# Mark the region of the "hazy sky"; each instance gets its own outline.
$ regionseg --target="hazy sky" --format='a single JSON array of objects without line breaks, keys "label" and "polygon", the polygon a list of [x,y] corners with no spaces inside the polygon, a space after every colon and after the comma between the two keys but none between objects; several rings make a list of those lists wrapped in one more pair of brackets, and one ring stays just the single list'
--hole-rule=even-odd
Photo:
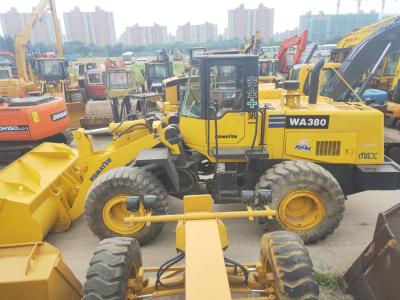
[{"label": "hazy sky", "polygon": [[[96,5],[108,11],[114,12],[114,19],[116,28],[117,38],[124,31],[125,27],[137,23],[141,25],[151,25],[155,22],[159,24],[168,26],[168,32],[175,34],[176,26],[190,21],[193,25],[207,21],[218,24],[218,31],[222,34],[227,25],[227,10],[238,7],[241,3],[245,3],[245,8],[256,8],[260,2],[270,8],[275,8],[275,17],[274,32],[280,32],[298,26],[300,15],[310,11],[317,14],[320,10],[329,13],[335,13],[337,0],[269,0],[265,1],[259,0],[188,0],[184,1],[172,0],[60,0],[56,0],[57,11],[61,21],[64,33],[64,26],[61,12],[69,11],[78,5],[82,11],[92,11]],[[15,6],[18,11],[25,12],[31,11],[32,7],[38,4],[40,0],[0,0],[0,12],[8,11],[10,7]],[[357,0],[341,0],[341,13],[355,13],[357,9]],[[386,0],[385,14],[400,14],[400,0]],[[380,11],[381,0],[362,0],[362,10],[368,12],[372,10]]]}]

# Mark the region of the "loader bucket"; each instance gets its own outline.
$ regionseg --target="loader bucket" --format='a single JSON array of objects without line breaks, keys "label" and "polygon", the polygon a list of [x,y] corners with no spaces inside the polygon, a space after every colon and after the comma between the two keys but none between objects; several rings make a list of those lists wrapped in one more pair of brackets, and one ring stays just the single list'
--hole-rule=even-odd
[{"label": "loader bucket", "polygon": [[372,242],[367,247],[342,278],[342,282],[345,288],[352,293],[356,300],[362,300],[383,299],[390,300],[399,299],[400,291],[399,279],[400,273],[400,203],[390,209],[380,214],[379,214]]},{"label": "loader bucket", "polygon": [[50,230],[57,232],[65,231],[69,228],[71,221],[69,210],[78,192],[82,180],[79,168],[77,166],[78,154],[77,150],[63,144],[53,143],[43,143],[0,171],[0,244],[4,244],[41,241]]},{"label": "loader bucket", "polygon": [[36,243],[5,245],[0,245],[0,295],[1,299],[18,299],[41,300],[76,300],[81,299],[82,293],[82,285],[63,261],[58,249],[45,242]]}]

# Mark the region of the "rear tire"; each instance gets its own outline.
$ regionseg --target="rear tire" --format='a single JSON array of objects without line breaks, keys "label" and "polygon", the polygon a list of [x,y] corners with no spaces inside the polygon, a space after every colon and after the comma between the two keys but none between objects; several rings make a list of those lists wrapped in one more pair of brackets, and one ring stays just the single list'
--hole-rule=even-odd
[{"label": "rear tire", "polygon": [[285,231],[278,231],[264,234],[261,240],[261,261],[264,271],[273,273],[274,277],[275,292],[277,299],[281,300],[308,299],[306,300],[318,299],[319,293],[319,288],[316,279],[316,275],[313,268],[313,265],[308,252],[301,239],[297,234]]},{"label": "rear tire", "polygon": [[[148,171],[135,167],[120,167],[112,170],[97,178],[89,191],[85,206],[84,216],[87,223],[92,232],[101,239],[119,236],[132,237],[137,239],[141,245],[145,245],[155,238],[162,230],[164,223],[153,223],[148,226],[138,223],[134,227],[130,227],[124,223],[123,218],[130,214],[125,207],[126,196],[130,196],[137,195],[141,196],[146,195],[153,195],[157,196],[158,201],[156,205],[152,210],[152,215],[162,215],[168,213],[167,194],[164,187],[158,179]],[[141,216],[145,214],[144,208],[142,207],[139,214]],[[110,205],[114,200],[117,200],[114,206]],[[111,216],[107,217],[110,213],[116,213]],[[120,197],[122,201],[118,201]]]},{"label": "rear tire", "polygon": [[311,162],[298,160],[286,161],[277,164],[269,169],[262,175],[256,188],[269,189],[272,193],[272,197],[271,208],[278,210],[278,217],[268,222],[267,231],[284,230],[293,231],[300,235],[305,243],[313,243],[319,240],[324,239],[334,231],[338,226],[343,217],[345,197],[339,184],[332,174],[322,167]]},{"label": "rear tire", "polygon": [[142,264],[141,250],[137,239],[118,237],[103,240],[98,245],[95,250],[88,270],[86,274],[86,281],[83,288],[83,300],[101,299],[102,300],[126,300],[127,286],[128,279],[134,278]]}]

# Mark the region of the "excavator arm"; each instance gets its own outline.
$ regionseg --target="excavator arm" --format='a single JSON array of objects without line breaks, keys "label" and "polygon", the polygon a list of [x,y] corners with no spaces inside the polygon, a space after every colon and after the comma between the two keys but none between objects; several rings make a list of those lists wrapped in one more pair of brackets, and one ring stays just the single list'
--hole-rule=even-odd
[{"label": "excavator arm", "polygon": [[260,44],[260,33],[258,30],[251,38],[248,44],[246,44],[243,50],[243,53],[248,54],[258,55]]},{"label": "excavator arm", "polygon": [[381,28],[396,21],[397,17],[389,17],[372,24],[353,31],[344,36],[337,44],[335,49],[332,52],[331,57],[331,61],[340,63],[343,62],[346,57],[354,47],[370,36],[375,33]]},{"label": "excavator arm", "polygon": [[355,46],[352,49],[343,62],[338,72],[343,77],[341,78],[336,74],[324,89],[321,94],[329,97],[337,101],[347,101],[351,92],[348,87],[343,81],[342,78],[352,87],[354,88],[360,80],[363,75],[368,72],[369,74],[357,93],[362,95],[376,71],[378,67],[386,56],[400,49],[400,18],[396,21],[380,28]]},{"label": "excavator arm", "polygon": [[32,34],[35,23],[43,17],[47,11],[48,7],[50,9],[52,16],[52,21],[56,39],[58,58],[62,58],[63,54],[61,34],[60,26],[58,20],[56,12],[55,4],[54,0],[41,0],[38,6],[34,10],[32,14],[19,32],[15,40],[16,61],[18,70],[18,77],[27,81],[31,80],[31,75],[28,68],[26,54],[26,50],[28,42]]},{"label": "excavator arm", "polygon": [[300,61],[302,54],[306,47],[307,41],[308,32],[306,29],[304,32],[299,35],[296,35],[285,40],[281,43],[277,54],[277,59],[279,60],[280,64],[279,71],[282,73],[288,73],[289,71],[289,67],[287,61],[287,50],[292,47],[297,46],[297,48],[292,64],[294,65],[298,63]]}]

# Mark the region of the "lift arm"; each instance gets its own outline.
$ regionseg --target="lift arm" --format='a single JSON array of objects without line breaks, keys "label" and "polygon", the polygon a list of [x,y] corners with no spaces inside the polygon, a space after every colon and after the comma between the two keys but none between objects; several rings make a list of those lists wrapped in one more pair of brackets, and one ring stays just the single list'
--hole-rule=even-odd
[{"label": "lift arm", "polygon": [[293,65],[297,64],[300,61],[302,54],[306,47],[307,41],[308,32],[306,29],[304,32],[299,35],[296,35],[289,38],[283,41],[280,46],[277,55],[277,59],[279,60],[280,64],[279,71],[282,73],[287,73],[289,72],[289,68],[287,64],[287,50],[292,47],[297,46],[297,48],[293,61]]},{"label": "lift arm", "polygon": [[35,9],[32,14],[19,32],[16,38],[15,42],[16,60],[18,71],[18,77],[27,81],[29,81],[29,74],[26,55],[26,51],[28,42],[31,37],[35,23],[42,18],[45,14],[48,8],[50,9],[52,17],[53,28],[55,33],[57,49],[58,58],[62,58],[63,54],[61,34],[60,26],[57,17],[56,11],[55,4],[54,0],[41,0],[39,4]]}]

